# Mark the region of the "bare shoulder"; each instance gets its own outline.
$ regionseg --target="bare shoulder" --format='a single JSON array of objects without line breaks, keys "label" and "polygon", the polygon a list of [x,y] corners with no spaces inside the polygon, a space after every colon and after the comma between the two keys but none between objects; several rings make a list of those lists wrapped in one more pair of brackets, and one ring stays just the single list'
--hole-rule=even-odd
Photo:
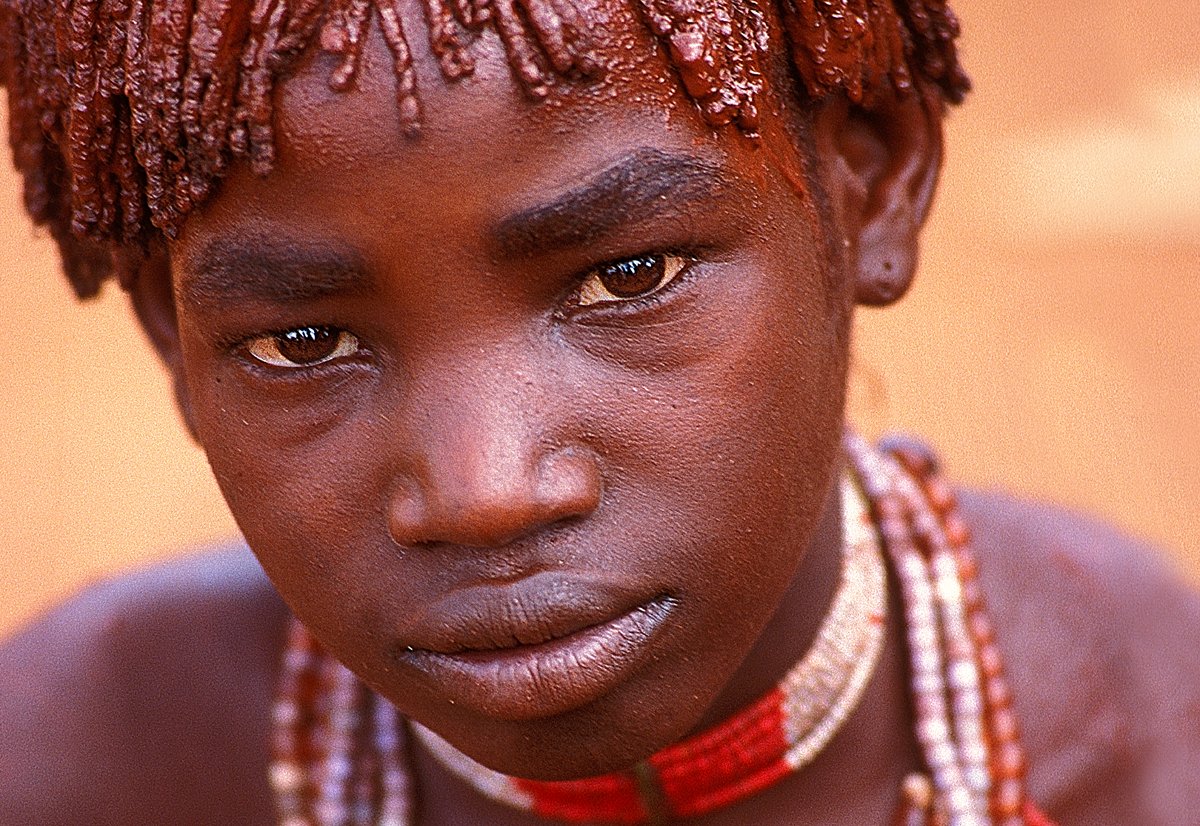
[{"label": "bare shoulder", "polygon": [[0,646],[0,778],[0,823],[56,824],[262,823],[269,806],[263,775],[266,723],[276,660],[282,644],[284,609],[247,548],[230,547],[149,568],[95,585],[25,627]]},{"label": "bare shoulder", "polygon": [[1180,579],[1163,554],[1104,525],[1063,510],[998,495],[966,492],[962,497],[964,512],[974,529],[983,580],[1008,664],[1031,755],[1031,787],[1038,798],[1062,824],[1121,823],[1166,826],[1191,824],[1200,805],[1200,646],[1200,597]]}]

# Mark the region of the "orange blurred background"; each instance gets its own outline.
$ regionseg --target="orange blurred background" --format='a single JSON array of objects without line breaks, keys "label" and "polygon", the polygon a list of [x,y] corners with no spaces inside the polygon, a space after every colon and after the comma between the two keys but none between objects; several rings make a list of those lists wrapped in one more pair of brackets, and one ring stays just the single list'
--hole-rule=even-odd
[{"label": "orange blurred background", "polygon": [[[960,0],[955,4],[965,22],[964,57],[978,90],[949,123],[947,172],[926,240],[922,275],[909,298],[895,309],[861,314],[853,386],[853,420],[870,433],[899,428],[923,434],[942,450],[955,479],[1087,510],[1162,546],[1200,583],[1200,126],[1200,12],[1194,0],[1029,4]],[[73,303],[47,239],[32,232],[18,208],[18,188],[5,153],[0,181],[0,323],[8,353],[0,390],[0,561],[0,633],[95,578],[235,534],[202,455],[186,438],[173,410],[167,382],[115,289],[87,307]]]}]

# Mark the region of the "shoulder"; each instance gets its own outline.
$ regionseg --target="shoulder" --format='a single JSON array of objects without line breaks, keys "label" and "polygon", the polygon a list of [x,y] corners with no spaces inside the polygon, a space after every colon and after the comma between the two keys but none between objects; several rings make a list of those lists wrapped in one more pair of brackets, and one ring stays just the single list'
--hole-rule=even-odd
[{"label": "shoulder", "polygon": [[1031,755],[1031,789],[1063,824],[1138,822],[1152,826],[1185,825],[1200,805],[1200,648],[1200,597],[1183,583],[1159,552],[1104,525],[1060,509],[991,494],[963,492],[963,510],[974,531],[983,580],[1008,664]]},{"label": "shoulder", "polygon": [[[202,823],[227,806],[229,816],[210,822],[251,823],[245,815],[268,804],[259,783],[231,784],[230,778],[263,776],[265,729],[276,660],[281,648],[285,611],[248,549],[232,547],[163,564],[95,585],[24,628],[0,646],[0,775],[6,779],[0,798],[0,822],[38,824]],[[205,803],[189,813],[189,803]]]}]

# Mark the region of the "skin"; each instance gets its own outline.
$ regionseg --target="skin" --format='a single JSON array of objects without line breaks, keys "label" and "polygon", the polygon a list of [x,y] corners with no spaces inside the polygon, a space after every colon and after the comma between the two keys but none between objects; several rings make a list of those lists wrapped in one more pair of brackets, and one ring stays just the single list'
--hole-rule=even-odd
[{"label": "skin", "polygon": [[[418,48],[427,129],[417,143],[400,136],[385,48],[375,33],[354,92],[328,92],[328,64],[314,57],[282,88],[278,166],[265,180],[239,169],[144,273],[132,299],[174,378],[181,406],[265,575],[238,549],[98,590],[5,647],[2,719],[17,721],[0,766],[19,781],[3,822],[176,823],[267,823],[266,722],[287,604],[345,664],[408,714],[492,768],[532,778],[571,778],[621,768],[757,699],[804,653],[833,594],[840,542],[835,491],[852,305],[892,302],[906,290],[941,157],[940,109],[929,94],[887,101],[869,117],[836,101],[801,113],[785,76],[775,79],[760,141],[704,126],[643,33],[618,7],[595,8],[615,38],[604,84],[566,87],[534,107],[512,86],[497,43],[484,41],[475,78],[447,87]],[[1088,544],[1073,520],[985,498],[969,500],[1001,629],[1013,627],[1013,671],[1029,730],[1039,796],[1064,823],[1124,823],[1144,780],[1129,769],[1139,748],[1165,741],[1133,709],[1168,709],[1164,686],[1200,685],[1173,637],[1146,655],[1147,673],[1125,674],[1132,591],[1170,595],[1170,626],[1200,630],[1197,604],[1120,540],[1100,533]],[[630,666],[600,677],[601,691],[534,691],[515,699],[480,682],[431,679],[407,649],[440,645],[447,595],[465,595],[466,613],[516,584],[569,573],[571,600],[596,600],[596,583],[617,584],[626,602],[664,605],[665,616]],[[811,768],[702,823],[885,823],[901,777],[915,768],[896,623],[861,707]],[[530,818],[483,801],[417,754],[420,823],[532,823]],[[650,254],[682,266],[676,279],[649,297],[591,304],[599,267]],[[262,363],[280,331],[326,325],[353,337],[335,360],[306,370]],[[1182,802],[1199,793],[1183,781],[1196,754],[1186,735],[1153,782]],[[1064,603],[1096,604],[1095,593],[1111,596],[1096,615],[1058,615]],[[531,606],[557,592],[532,587]]]}]

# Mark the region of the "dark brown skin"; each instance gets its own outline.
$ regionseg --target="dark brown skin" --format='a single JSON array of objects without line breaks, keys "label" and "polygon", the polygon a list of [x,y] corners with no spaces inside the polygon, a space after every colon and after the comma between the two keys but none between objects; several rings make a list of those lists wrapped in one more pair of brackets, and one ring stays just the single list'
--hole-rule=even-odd
[{"label": "dark brown skin", "polygon": [[[311,60],[282,88],[277,169],[265,180],[239,169],[138,283],[134,306],[175,378],[183,411],[270,583],[245,551],[235,550],[102,586],[11,641],[0,656],[0,778],[18,778],[0,798],[0,823],[270,823],[265,774],[267,716],[286,611],[275,590],[333,653],[406,713],[495,769],[530,777],[575,777],[623,767],[756,699],[802,655],[833,594],[840,540],[835,491],[852,305],[887,304],[905,292],[941,158],[940,107],[926,93],[886,102],[869,118],[836,101],[807,116],[787,101],[788,81],[776,77],[758,141],[704,124],[659,60],[611,60],[603,85],[567,88],[532,107],[512,84],[497,43],[480,49],[475,78],[440,86],[429,55],[416,50],[426,112],[422,140],[402,136],[383,42],[372,34],[356,91],[331,94],[323,61]],[[1200,802],[1200,671],[1187,643],[1200,632],[1200,605],[1124,541],[1070,518],[991,497],[967,500],[1029,737],[1035,794],[1063,824],[1184,824]],[[603,689],[502,696],[485,685],[446,684],[425,677],[405,650],[437,645],[446,594],[492,594],[544,572],[571,573],[573,599],[605,601],[595,582],[615,583],[636,603],[658,598],[670,611],[640,659],[619,674],[596,674]],[[860,709],[814,765],[758,796],[695,823],[886,823],[902,775],[918,767],[908,721],[897,628]],[[524,824],[535,820],[481,800],[419,756],[420,824]],[[654,297],[583,307],[600,266],[651,254],[687,266]],[[281,332],[315,325],[351,334],[337,359],[313,368],[273,367],[257,360]],[[625,186],[544,208],[564,194],[613,180],[621,167]],[[609,26],[645,41],[624,10],[605,7]]]}]

